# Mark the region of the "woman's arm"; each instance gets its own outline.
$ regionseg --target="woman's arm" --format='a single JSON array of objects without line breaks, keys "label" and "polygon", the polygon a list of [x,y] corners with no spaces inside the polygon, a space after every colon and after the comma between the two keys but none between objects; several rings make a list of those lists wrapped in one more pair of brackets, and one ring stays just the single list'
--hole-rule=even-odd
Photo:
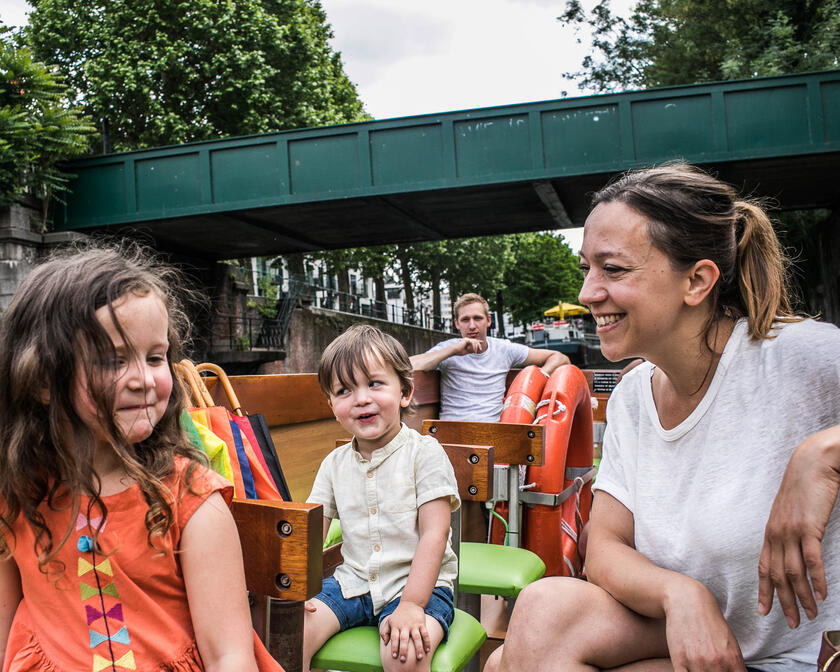
[{"label": "woman's arm", "polygon": [[615,498],[603,491],[598,491],[593,506],[586,561],[587,575],[590,581],[598,585],[631,610],[654,619],[665,619],[666,635],[670,657],[675,670],[692,669],[744,670],[744,662],[737,642],[725,620],[714,597],[702,583],[682,574],[658,567],[634,548],[634,521],[632,513]]},{"label": "woman's arm", "polygon": [[817,614],[817,602],[822,602],[828,595],[822,556],[822,541],[829,518],[835,505],[840,487],[840,424],[813,435],[801,443],[792,454],[773,505],[765,530],[764,541],[759,561],[759,613],[766,615],[771,609],[774,592],[777,594],[788,624],[792,628],[798,627],[800,620],[797,599],[808,618],[813,619]]},{"label": "woman's arm", "polygon": [[245,582],[242,554],[236,525],[226,504],[219,493],[214,493],[207,498],[190,518],[182,533],[180,558],[192,621],[200,654],[206,670],[210,672],[229,670],[257,672],[253,635]]},{"label": "woman's arm", "polygon": [[418,509],[419,539],[407,581],[397,608],[383,624],[380,634],[386,645],[390,640],[392,655],[399,655],[400,661],[405,661],[408,654],[409,641],[413,641],[418,661],[430,650],[431,640],[425,625],[424,609],[434,589],[440,570],[450,530],[450,498],[446,496],[425,503]]},{"label": "woman's arm", "polygon": [[4,661],[8,638],[15,613],[22,598],[22,594],[19,570],[13,558],[0,559],[0,662]]}]

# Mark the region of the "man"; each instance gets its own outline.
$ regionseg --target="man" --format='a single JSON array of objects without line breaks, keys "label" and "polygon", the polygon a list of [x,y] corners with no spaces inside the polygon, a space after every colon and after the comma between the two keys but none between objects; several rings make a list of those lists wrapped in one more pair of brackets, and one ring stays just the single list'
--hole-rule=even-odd
[{"label": "man", "polygon": [[535,364],[542,367],[543,372],[548,375],[561,365],[570,363],[568,358],[562,353],[545,349],[536,349],[502,339],[487,337],[487,331],[490,325],[489,304],[479,294],[469,293],[460,297],[454,305],[455,323],[462,338],[443,341],[425,353],[412,356],[410,360],[414,370],[432,371],[439,368],[441,374],[440,392],[441,406],[440,418],[447,420],[498,421],[501,414],[507,373],[513,367]]}]

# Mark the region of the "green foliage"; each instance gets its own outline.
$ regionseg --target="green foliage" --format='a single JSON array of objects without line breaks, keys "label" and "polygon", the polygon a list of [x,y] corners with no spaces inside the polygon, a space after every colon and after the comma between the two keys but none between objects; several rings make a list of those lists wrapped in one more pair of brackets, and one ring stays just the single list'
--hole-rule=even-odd
[{"label": "green foliage", "polygon": [[[508,310],[516,322],[526,323],[539,318],[544,310],[560,301],[576,302],[582,281],[578,260],[558,232],[543,232],[415,243],[410,245],[386,246],[316,253],[310,256],[327,262],[331,273],[345,271],[349,268],[359,268],[365,276],[380,280],[389,275],[400,280],[412,299],[405,302],[413,306],[413,295],[418,289],[432,292],[435,313],[440,309],[440,291],[448,285],[450,296],[454,299],[467,292],[476,292],[486,297],[495,310],[500,294],[505,304],[502,308]],[[403,273],[403,268],[407,269],[407,281]]]},{"label": "green foliage", "polygon": [[88,138],[93,129],[77,110],[68,106],[66,90],[60,79],[44,64],[34,61],[29,48],[13,46],[12,41],[0,31],[0,206],[12,203],[25,193],[45,200],[66,182],[68,176],[57,167],[60,161],[81,153],[86,149]]},{"label": "green foliage", "polygon": [[504,287],[506,269],[517,262],[511,253],[513,243],[518,236],[514,235],[501,235],[478,238],[472,238],[446,241],[448,255],[451,260],[444,277],[449,284],[452,297],[456,298],[465,292],[478,292],[492,303],[497,291]]},{"label": "green foliage", "polygon": [[582,283],[582,275],[579,269],[579,260],[560,236],[552,232],[528,233],[512,236],[511,262],[504,271],[504,295],[507,308],[516,323],[526,324],[541,317],[544,310],[561,301],[576,302]]},{"label": "green foliage", "polygon": [[115,151],[358,120],[366,117],[355,88],[345,75],[340,56],[329,48],[330,29],[318,0],[135,0],[131,2],[108,2],[104,0],[35,0],[26,34],[37,56],[56,64],[76,92],[78,102],[96,120],[107,120],[111,144]]},{"label": "green foliage", "polygon": [[592,53],[584,58],[580,72],[564,73],[565,78],[576,81],[581,89],[603,92],[799,72],[840,68],[840,0],[652,0],[638,0],[632,15],[626,20],[612,14],[608,0],[601,0],[587,17],[578,0],[567,0],[564,13],[558,19],[580,31],[585,26],[593,33]]}]

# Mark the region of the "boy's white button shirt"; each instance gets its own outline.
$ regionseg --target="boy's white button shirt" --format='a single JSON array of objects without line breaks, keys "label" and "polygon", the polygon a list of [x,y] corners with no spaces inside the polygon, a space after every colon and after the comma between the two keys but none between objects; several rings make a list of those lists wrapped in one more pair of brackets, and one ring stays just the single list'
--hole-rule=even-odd
[{"label": "boy's white button shirt", "polygon": [[[419,539],[418,508],[425,503],[443,497],[449,497],[451,511],[457,510],[460,505],[454,471],[444,450],[434,438],[422,435],[403,424],[400,431],[392,441],[372,453],[370,461],[364,459],[353,447],[352,442],[335,449],[322,462],[307,502],[323,504],[325,517],[340,519],[344,543],[342,550],[344,560],[334,574],[346,599],[370,593],[376,613],[402,593]],[[457,575],[457,559],[448,541],[436,585],[452,589]]]}]

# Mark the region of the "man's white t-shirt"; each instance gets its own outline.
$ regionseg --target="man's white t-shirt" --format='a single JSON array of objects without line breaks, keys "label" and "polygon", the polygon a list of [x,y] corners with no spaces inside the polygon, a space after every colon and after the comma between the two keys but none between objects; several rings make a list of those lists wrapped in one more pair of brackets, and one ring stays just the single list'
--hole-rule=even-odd
[{"label": "man's white t-shirt", "polygon": [[[528,346],[506,340],[488,337],[486,350],[479,354],[455,355],[440,362],[437,367],[441,374],[440,391],[441,408],[440,419],[497,422],[501,414],[507,374],[511,368],[524,363],[528,356]],[[431,348],[428,352],[434,352],[457,342],[462,339],[448,339]]]},{"label": "man's white t-shirt", "polygon": [[800,628],[790,631],[776,597],[770,615],[762,617],[757,612],[758,561],[766,522],[792,451],[809,435],[840,423],[840,331],[835,326],[810,320],[780,326],[775,338],[757,341],[748,338],[745,320],[739,320],[728,342],[708,390],[697,408],[678,426],[666,431],[659,422],[651,390],[652,364],[644,363],[625,376],[609,400],[603,459],[594,488],[611,494],[634,515],[635,548],[657,565],[698,579],[713,593],[737,640],[747,665],[764,670],[814,670],[822,630],[840,628],[840,516],[835,505],[823,543],[828,595],[815,621],[809,621],[802,612]]}]

